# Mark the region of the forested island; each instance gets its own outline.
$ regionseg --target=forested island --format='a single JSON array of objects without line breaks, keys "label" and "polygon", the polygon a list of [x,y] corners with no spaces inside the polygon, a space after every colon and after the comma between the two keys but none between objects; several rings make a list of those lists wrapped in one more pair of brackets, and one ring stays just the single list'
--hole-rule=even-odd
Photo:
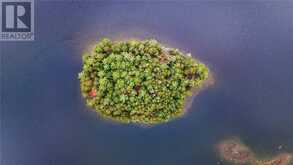
[{"label": "forested island", "polygon": [[82,70],[79,74],[80,85],[82,94],[85,99],[88,106],[94,109],[103,117],[124,123],[155,124],[165,122],[183,115],[187,96],[192,96],[194,91],[199,91],[209,76],[209,70],[206,65],[195,59],[190,55],[173,48],[167,48],[155,40],[142,40],[114,41],[107,39],[103,39],[96,44],[92,53],[84,54]]},{"label": "forested island", "polygon": [[236,165],[289,165],[292,161],[292,154],[286,153],[281,153],[271,158],[267,159],[259,159],[251,149],[250,149],[237,138],[230,138],[232,139],[227,139],[222,141],[216,146],[217,150],[217,151],[222,159]]}]

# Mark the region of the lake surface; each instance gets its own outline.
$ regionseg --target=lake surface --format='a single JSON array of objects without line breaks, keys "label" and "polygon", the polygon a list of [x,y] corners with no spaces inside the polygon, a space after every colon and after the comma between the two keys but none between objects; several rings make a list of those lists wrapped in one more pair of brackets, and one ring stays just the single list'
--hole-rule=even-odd
[{"label": "lake surface", "polygon": [[[281,152],[293,152],[293,11],[293,2],[288,1],[210,2],[197,1],[173,2],[102,2],[94,1],[78,2],[36,1],[35,42],[1,42],[1,83],[2,89],[1,116],[1,165],[179,165],[215,165],[219,160],[214,148],[215,144],[228,137],[235,136],[240,138],[258,154],[269,155]],[[203,91],[196,97],[188,114],[177,120],[148,128],[132,125],[124,125],[102,120],[92,111],[86,107],[80,93],[77,75],[81,68],[81,54],[90,47],[88,46],[103,37],[109,37],[116,40],[128,38],[155,38],[161,42],[191,53],[209,66],[215,77],[215,85]],[[281,151],[276,148],[280,145],[284,146]]]}]

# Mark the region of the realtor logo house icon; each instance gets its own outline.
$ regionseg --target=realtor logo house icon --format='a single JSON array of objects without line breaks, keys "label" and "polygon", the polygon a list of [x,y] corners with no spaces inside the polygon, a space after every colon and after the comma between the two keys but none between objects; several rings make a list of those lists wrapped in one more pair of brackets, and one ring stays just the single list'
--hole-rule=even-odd
[{"label": "realtor logo house icon", "polygon": [[2,3],[2,18],[3,22],[2,23],[2,32],[30,32],[31,28],[31,15],[30,10],[31,6],[30,2],[6,2]]},{"label": "realtor logo house icon", "polygon": [[33,0],[0,0],[1,19],[1,23],[0,40],[13,40],[11,41],[20,40],[33,40],[34,24],[34,11]]}]

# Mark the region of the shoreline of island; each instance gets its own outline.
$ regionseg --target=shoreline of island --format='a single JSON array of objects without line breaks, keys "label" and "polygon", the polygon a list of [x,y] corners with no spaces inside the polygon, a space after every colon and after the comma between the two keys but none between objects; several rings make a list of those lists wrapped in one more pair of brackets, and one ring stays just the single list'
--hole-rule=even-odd
[{"label": "shoreline of island", "polygon": [[[116,123],[117,122],[121,123],[139,125],[143,125],[143,126],[147,125],[147,127],[150,125],[154,125],[168,122],[181,117],[187,114],[190,109],[195,97],[204,90],[214,84],[214,77],[211,71],[208,69],[208,74],[207,79],[203,80],[203,81],[199,87],[193,88],[191,90],[192,95],[190,96],[184,96],[186,97],[185,99],[183,108],[182,113],[180,113],[176,115],[165,121],[155,121],[151,122],[149,121],[145,123],[141,122],[142,121],[136,122],[132,119],[126,120],[122,119],[122,120],[117,118],[115,119],[106,115],[98,113],[99,114],[98,116],[103,119],[107,121],[112,121]],[[178,51],[180,50],[176,49],[168,47],[164,44],[160,43],[162,51],[163,54],[170,58],[173,55],[169,55],[170,51],[173,50]],[[187,56],[193,59],[199,64],[203,64],[201,61],[194,57],[189,53],[182,53],[181,49],[179,53],[184,56]],[[129,41],[134,41],[139,42],[144,40],[135,39],[131,38],[133,39],[125,39],[117,41],[112,41],[118,43]],[[87,50],[92,50],[87,54],[92,56],[93,52],[92,51],[96,46],[96,44],[89,44],[91,45],[87,47]],[[208,68],[208,66],[204,66]]]}]

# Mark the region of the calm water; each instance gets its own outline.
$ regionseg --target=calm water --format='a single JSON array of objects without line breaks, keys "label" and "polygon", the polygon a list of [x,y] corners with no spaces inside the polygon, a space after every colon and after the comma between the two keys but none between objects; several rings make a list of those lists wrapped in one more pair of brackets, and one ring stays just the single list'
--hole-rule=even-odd
[{"label": "calm water", "polygon": [[[214,165],[219,161],[214,150],[214,144],[228,136],[238,136],[258,153],[266,155],[278,153],[277,146],[283,145],[282,151],[293,152],[293,12],[293,2],[286,1],[238,2],[227,1],[223,2],[148,2],[142,3],[130,2],[126,3],[78,2],[73,3],[41,1],[37,2],[36,19],[36,40],[32,42],[1,42],[1,56],[2,60],[1,73],[2,98],[1,113],[1,165],[179,165]],[[101,120],[95,113],[86,108],[80,93],[77,75],[81,68],[81,55],[89,45],[102,37],[109,37],[113,39],[132,38],[155,38],[162,42],[192,53],[208,65],[215,74],[216,84],[199,95],[193,103],[191,111],[184,117],[168,123],[148,128],[131,125],[122,125]]]}]

